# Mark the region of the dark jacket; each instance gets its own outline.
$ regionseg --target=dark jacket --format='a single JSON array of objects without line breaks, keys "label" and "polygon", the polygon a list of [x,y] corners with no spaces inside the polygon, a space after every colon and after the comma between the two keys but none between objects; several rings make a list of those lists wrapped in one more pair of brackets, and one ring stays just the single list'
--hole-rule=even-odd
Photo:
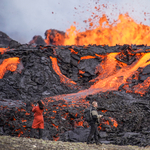
[{"label": "dark jacket", "polygon": [[92,124],[95,123],[93,124],[97,123],[95,124],[99,123],[99,116],[96,108],[92,106],[91,113],[91,115],[92,119],[90,123]]}]

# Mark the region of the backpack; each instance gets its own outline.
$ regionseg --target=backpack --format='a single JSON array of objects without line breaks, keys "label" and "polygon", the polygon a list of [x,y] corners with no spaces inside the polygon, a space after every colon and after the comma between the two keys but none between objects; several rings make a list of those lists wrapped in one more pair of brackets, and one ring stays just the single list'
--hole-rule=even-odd
[{"label": "backpack", "polygon": [[88,107],[90,108],[86,108],[84,111],[84,120],[88,122],[88,124],[91,120],[92,122],[92,117],[91,110],[92,112],[92,107]]}]

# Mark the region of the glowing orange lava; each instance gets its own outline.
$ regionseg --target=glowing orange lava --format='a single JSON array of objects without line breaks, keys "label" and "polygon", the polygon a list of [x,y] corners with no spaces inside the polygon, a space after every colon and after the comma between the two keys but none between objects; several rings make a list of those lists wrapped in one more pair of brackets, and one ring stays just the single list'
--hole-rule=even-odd
[{"label": "glowing orange lava", "polygon": [[[120,14],[117,22],[115,20],[114,22],[110,24],[106,16],[107,15],[104,15],[100,18],[99,23],[99,25],[92,29],[87,30],[83,32],[81,32],[77,31],[76,27],[72,25],[67,31],[65,40],[64,45],[87,45],[91,44],[102,45],[106,45],[113,46],[117,44],[123,45],[124,44],[149,44],[150,38],[150,26],[145,25],[136,23],[133,19],[126,14],[124,15]],[[95,24],[94,20],[91,24]]]},{"label": "glowing orange lava", "polygon": [[76,85],[76,83],[70,79],[66,77],[66,76],[62,74],[57,63],[57,59],[50,56],[50,58],[52,62],[52,66],[55,72],[59,75],[60,79],[61,82],[69,86],[69,87],[73,87],[71,86],[76,87],[73,85]]},{"label": "glowing orange lava", "polygon": [[124,65],[121,69],[117,71],[116,69],[117,61],[115,58],[115,56],[118,54],[116,53],[112,53],[107,56],[107,59],[105,63],[102,67],[104,68],[102,73],[99,76],[99,81],[94,84],[90,89],[100,89],[100,91],[114,90],[118,90],[119,86],[124,83],[126,83],[126,79],[128,78],[135,73],[136,70],[140,67],[144,67],[150,64],[150,61],[148,61],[150,57],[150,53],[142,54],[141,53],[142,57],[141,58],[131,65]]},{"label": "glowing orange lava", "polygon": [[55,141],[58,141],[60,137],[53,137],[54,142]]},{"label": "glowing orange lava", "polygon": [[0,48],[0,53],[3,54],[5,53],[3,52],[5,52],[9,49],[5,48]]},{"label": "glowing orange lava", "polygon": [[96,57],[94,56],[84,56],[80,58],[81,60],[86,59],[91,59]]},{"label": "glowing orange lava", "polygon": [[12,57],[14,58],[9,58],[4,60],[2,63],[1,65],[0,63],[0,79],[2,79],[6,71],[8,70],[12,72],[16,71],[17,67],[17,66],[19,63],[19,58],[17,57]]},{"label": "glowing orange lava", "polygon": [[[118,69],[117,71],[116,67],[120,62],[118,64],[118,60],[115,59],[115,57],[120,53],[110,53],[109,55],[108,53],[106,60],[105,60],[102,62],[101,63],[102,70],[100,72],[98,77],[90,81],[94,82],[95,80],[95,83],[88,89],[79,91],[78,93],[75,93],[64,95],[54,97],[57,99],[59,97],[62,99],[69,101],[78,100],[81,98],[84,99],[86,96],[95,94],[99,92],[104,92],[114,90],[118,90],[119,86],[126,83],[126,80],[130,77],[136,72],[139,67],[144,67],[150,64],[149,57],[150,59],[150,53],[144,53],[140,55],[137,55],[137,60],[133,63],[130,65],[124,64],[126,63],[121,63],[121,69]],[[142,89],[146,89],[149,85],[149,78],[142,84],[140,84],[136,86],[135,87],[135,92],[141,94],[140,91],[136,90],[137,89],[141,88]],[[144,84],[144,83],[148,81],[148,83],[146,84]]]}]

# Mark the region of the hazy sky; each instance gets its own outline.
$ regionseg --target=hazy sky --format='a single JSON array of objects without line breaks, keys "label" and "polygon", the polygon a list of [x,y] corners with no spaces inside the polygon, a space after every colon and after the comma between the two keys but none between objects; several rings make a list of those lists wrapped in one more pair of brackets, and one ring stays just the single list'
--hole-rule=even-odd
[{"label": "hazy sky", "polygon": [[[150,10],[149,8],[150,4],[150,0],[0,0],[0,31],[4,32],[13,39],[18,41],[22,43],[28,43],[32,39],[34,35],[40,35],[44,38],[44,34],[46,30],[51,28],[60,30],[65,31],[74,23],[72,22],[78,22],[78,27],[82,32],[88,25],[82,21],[89,19],[93,12],[100,16],[105,13],[111,21],[118,18],[119,13],[124,14],[128,12],[129,16],[131,17],[138,23],[142,22],[143,24],[150,25]],[[96,7],[100,6],[100,11],[95,11],[95,5]]]}]

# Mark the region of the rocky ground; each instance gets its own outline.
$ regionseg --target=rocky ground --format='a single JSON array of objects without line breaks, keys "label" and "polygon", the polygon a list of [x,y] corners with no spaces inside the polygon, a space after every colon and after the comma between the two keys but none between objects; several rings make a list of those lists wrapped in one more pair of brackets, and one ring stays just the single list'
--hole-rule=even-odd
[{"label": "rocky ground", "polygon": [[120,146],[108,144],[109,145],[103,144],[101,146],[94,144],[87,145],[86,143],[73,142],[69,142],[55,141],[45,140],[29,138],[16,137],[6,136],[0,136],[0,149],[3,150],[23,150],[149,150],[150,148],[149,146],[145,147],[129,146],[131,145],[125,146]]}]

